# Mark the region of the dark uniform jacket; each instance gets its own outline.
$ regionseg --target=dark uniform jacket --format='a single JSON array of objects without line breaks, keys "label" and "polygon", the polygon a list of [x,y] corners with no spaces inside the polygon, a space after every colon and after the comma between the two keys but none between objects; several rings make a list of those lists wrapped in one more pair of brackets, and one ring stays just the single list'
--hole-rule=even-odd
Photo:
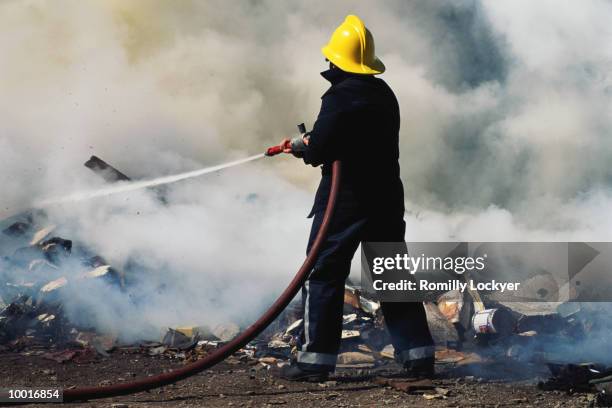
[{"label": "dark uniform jacket", "polygon": [[403,219],[404,207],[404,196],[399,167],[399,136],[400,118],[398,102],[393,92],[383,80],[369,75],[350,74],[335,68],[320,74],[333,85],[322,95],[322,104],[319,115],[310,134],[310,141],[303,157],[305,163],[315,166],[322,165],[322,178],[315,197],[315,201],[310,216],[325,209],[331,185],[331,163],[338,158],[342,161],[342,177],[336,211],[369,217],[378,217]]}]

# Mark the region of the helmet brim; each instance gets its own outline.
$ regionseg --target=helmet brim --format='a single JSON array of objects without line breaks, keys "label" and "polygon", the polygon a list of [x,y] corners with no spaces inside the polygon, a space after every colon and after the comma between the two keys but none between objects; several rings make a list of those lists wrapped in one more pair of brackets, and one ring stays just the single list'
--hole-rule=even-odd
[{"label": "helmet brim", "polygon": [[363,64],[360,64],[342,57],[327,45],[321,48],[322,53],[327,59],[343,71],[351,73],[367,75],[373,75],[382,74],[386,68],[382,61],[377,57],[375,57],[372,63],[367,65]]}]

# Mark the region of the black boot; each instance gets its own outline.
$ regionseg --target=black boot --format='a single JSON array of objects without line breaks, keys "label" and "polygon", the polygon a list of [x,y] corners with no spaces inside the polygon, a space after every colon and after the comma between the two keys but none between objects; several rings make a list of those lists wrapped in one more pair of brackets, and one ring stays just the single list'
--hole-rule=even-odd
[{"label": "black boot", "polygon": [[431,357],[421,359],[408,361],[404,363],[405,375],[409,377],[422,378],[433,378],[435,374],[435,359]]},{"label": "black boot", "polygon": [[327,381],[329,375],[329,371],[314,371],[305,369],[292,362],[291,365],[282,367],[279,372],[278,375],[280,378],[291,381],[319,382],[323,382]]}]

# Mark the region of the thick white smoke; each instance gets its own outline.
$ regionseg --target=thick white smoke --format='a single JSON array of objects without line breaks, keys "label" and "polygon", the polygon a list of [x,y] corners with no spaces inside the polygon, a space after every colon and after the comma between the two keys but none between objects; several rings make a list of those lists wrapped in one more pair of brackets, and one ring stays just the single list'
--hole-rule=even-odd
[{"label": "thick white smoke", "polygon": [[[326,68],[319,49],[347,13],[359,14],[374,34],[379,55],[389,70],[382,76],[396,92],[402,108],[401,159],[408,211],[408,240],[608,240],[612,235],[607,215],[611,203],[612,115],[610,108],[612,37],[612,5],[604,1],[481,2],[477,1],[300,2],[146,1],[6,1],[0,3],[2,71],[0,77],[0,211],[11,213],[38,200],[104,184],[81,164],[94,153],[134,178],[148,178],[211,165],[261,152],[266,146],[295,131],[295,124],[304,120],[310,128],[327,84],[317,73]],[[70,230],[66,237],[88,244],[120,269],[133,258],[159,272],[138,279],[143,292],[150,290],[149,302],[139,302],[139,308],[112,306],[106,289],[91,290],[87,297],[73,297],[73,313],[89,307],[97,325],[140,335],[145,327],[251,318],[284,286],[302,259],[309,225],[305,219],[319,172],[287,157],[250,164],[199,180],[177,184],[168,191],[168,206],[158,204],[150,193],[140,192],[53,209],[50,217]],[[163,294],[155,295],[160,284],[166,284]]]}]

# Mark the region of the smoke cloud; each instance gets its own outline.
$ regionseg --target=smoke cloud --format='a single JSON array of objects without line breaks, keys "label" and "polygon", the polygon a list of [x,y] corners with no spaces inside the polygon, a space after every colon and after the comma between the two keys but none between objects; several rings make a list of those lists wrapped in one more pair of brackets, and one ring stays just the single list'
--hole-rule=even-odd
[{"label": "smoke cloud", "polygon": [[[481,2],[477,1],[300,2],[146,1],[8,1],[0,2],[2,72],[0,80],[0,211],[8,214],[30,206],[35,201],[105,184],[81,165],[92,153],[105,159],[133,178],[148,178],[197,169],[261,152],[266,146],[295,133],[295,124],[303,121],[311,127],[327,84],[317,73],[327,68],[319,49],[347,13],[360,14],[376,38],[377,52],[389,70],[382,76],[396,92],[402,111],[401,162],[407,205],[407,240],[591,240],[609,240],[612,236],[609,216],[612,183],[611,98],[612,4],[602,1]],[[87,315],[95,325],[133,337],[152,336],[150,328],[231,320],[248,321],[285,285],[303,258],[309,224],[306,218],[319,173],[295,160],[282,158],[261,161],[169,187],[165,206],[149,191],[136,192],[49,209],[50,221],[63,227],[66,236],[89,246],[119,269],[136,262],[144,269],[133,277],[140,299],[131,302],[107,287],[82,287],[68,299],[74,319]]]}]

